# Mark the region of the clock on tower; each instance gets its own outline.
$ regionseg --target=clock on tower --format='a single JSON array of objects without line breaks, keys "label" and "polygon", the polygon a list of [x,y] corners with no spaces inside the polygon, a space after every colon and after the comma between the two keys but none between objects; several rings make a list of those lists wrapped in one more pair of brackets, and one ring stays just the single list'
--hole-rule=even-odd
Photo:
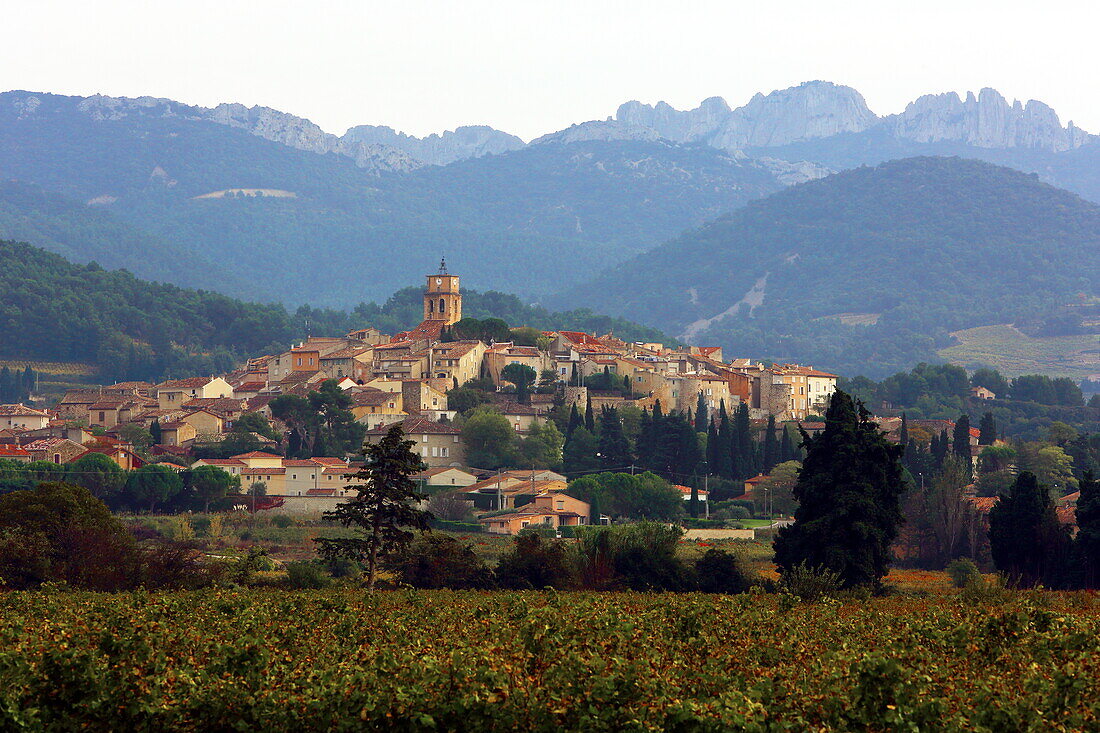
[{"label": "clock on tower", "polygon": [[438,272],[427,276],[427,285],[424,296],[424,320],[444,321],[446,325],[450,325],[462,319],[461,297],[459,281],[459,276],[448,273],[445,260],[442,258]]}]

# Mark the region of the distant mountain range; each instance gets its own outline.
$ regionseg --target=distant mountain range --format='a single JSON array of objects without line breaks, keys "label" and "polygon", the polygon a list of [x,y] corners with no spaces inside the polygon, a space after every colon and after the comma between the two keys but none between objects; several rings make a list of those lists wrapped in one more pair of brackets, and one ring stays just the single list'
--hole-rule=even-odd
[{"label": "distant mountain range", "polygon": [[596,309],[652,323],[693,343],[719,343],[730,353],[803,360],[845,373],[883,374],[937,358],[937,350],[952,343],[950,331],[998,323],[1016,323],[1039,335],[1091,332],[1064,307],[1100,293],[1100,207],[1040,181],[1035,176],[978,161],[953,158],[911,158],[845,172],[779,192],[632,259],[564,295],[563,302],[577,301],[583,292]]},{"label": "distant mountain range", "polygon": [[[803,340],[768,340],[788,332],[776,322],[753,341],[708,321],[728,306],[707,289],[676,280],[651,280],[652,292],[624,292],[612,287],[624,273],[680,265],[673,248],[699,235],[697,228],[775,194],[771,203],[830,182],[854,180],[836,173],[903,159],[943,155],[977,159],[1038,176],[1009,178],[992,165],[974,169],[974,183],[989,175],[1007,196],[1046,201],[1057,208],[1030,207],[1031,224],[957,240],[980,251],[983,236],[1014,256],[1041,231],[1070,249],[1093,235],[1085,226],[1066,238],[1058,223],[1067,206],[1078,211],[1084,201],[1027,194],[1040,180],[1100,203],[1100,138],[1063,122],[1042,102],[1011,103],[990,88],[962,98],[953,93],[921,97],[897,115],[877,116],[854,89],[824,81],[755,96],[739,108],[713,97],[692,111],[628,101],[609,119],[584,122],[529,142],[483,125],[417,138],[380,125],[358,125],[337,136],[303,118],[273,109],[228,103],[207,109],[158,98],[67,97],[35,92],[0,93],[0,221],[0,237],[24,239],[79,262],[98,261],[106,267],[125,267],[143,278],[208,289],[251,300],[342,307],[390,295],[445,255],[471,288],[507,290],[560,307],[631,308],[632,319],[764,356],[819,354],[823,366],[849,365],[860,350],[816,350]],[[923,185],[963,196],[958,164],[924,165]],[[926,355],[945,339],[942,324],[923,323],[915,334]],[[1063,296],[1065,283],[1040,266],[1029,289]],[[825,215],[817,224],[778,203],[774,213],[813,229],[848,225]],[[936,227],[942,214],[926,207],[926,220],[901,233],[879,232],[887,241]],[[864,355],[900,366],[917,352]],[[716,261],[740,250],[724,240],[712,242]],[[743,288],[747,270],[737,270],[732,289],[744,296],[763,273]],[[777,281],[768,280],[765,313],[776,303]],[[829,202],[849,212],[843,183]],[[1098,255],[1082,252],[1086,272]],[[1096,293],[1091,281],[1079,290]]]}]

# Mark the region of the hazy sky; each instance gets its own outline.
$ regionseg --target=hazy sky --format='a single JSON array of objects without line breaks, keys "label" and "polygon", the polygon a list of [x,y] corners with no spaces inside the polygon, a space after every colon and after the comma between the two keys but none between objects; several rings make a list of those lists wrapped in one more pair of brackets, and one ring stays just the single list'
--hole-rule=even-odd
[{"label": "hazy sky", "polygon": [[71,94],[152,95],[208,106],[224,101],[266,105],[308,118],[336,134],[355,124],[385,124],[419,136],[465,124],[489,124],[527,139],[578,122],[612,115],[619,103],[631,99],[692,107],[708,96],[722,96],[735,107],[753,95],[817,78],[850,85],[862,92],[874,112],[891,114],[922,93],[995,87],[1010,98],[1042,100],[1089,132],[1100,132],[1100,100],[1095,77],[1100,61],[1096,27],[1100,12],[1087,2],[865,2],[861,0],[798,2],[614,2],[597,0],[544,2],[469,0],[462,2],[368,2],[190,0],[100,1],[16,0],[5,3],[0,51],[0,87]]}]

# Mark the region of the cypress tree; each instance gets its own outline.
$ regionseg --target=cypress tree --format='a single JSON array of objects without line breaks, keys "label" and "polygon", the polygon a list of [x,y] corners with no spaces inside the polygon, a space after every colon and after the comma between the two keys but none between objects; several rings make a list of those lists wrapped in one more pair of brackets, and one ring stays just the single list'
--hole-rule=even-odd
[{"label": "cypress tree", "polygon": [[938,440],[934,438],[931,447],[933,456],[935,460],[937,469],[942,468],[943,463],[949,450],[949,439],[945,428],[940,434]]},{"label": "cypress tree", "polygon": [[1076,540],[1076,548],[1081,571],[1081,577],[1084,587],[1094,589],[1100,587],[1100,483],[1092,471],[1085,471],[1079,486],[1080,493],[1076,508],[1076,518],[1078,529]]},{"label": "cypress tree", "polygon": [[697,479],[693,476],[689,505],[689,514],[694,518],[699,516],[699,494],[698,490]]},{"label": "cypress tree", "polygon": [[970,444],[970,423],[968,415],[962,414],[955,425],[952,446],[953,453],[968,464],[972,463]]},{"label": "cypress tree", "polygon": [[583,424],[583,420],[578,410],[575,401],[572,405],[566,431],[566,437],[571,436],[575,428]]},{"label": "cypress tree", "polygon": [[633,463],[629,441],[624,433],[621,419],[617,410],[613,408],[604,408],[601,415],[598,446],[602,465],[606,468],[612,468],[620,471]]},{"label": "cypress tree", "polygon": [[907,418],[905,413],[903,412],[901,416],[901,425],[899,431],[899,444],[903,446],[908,446],[909,442],[909,433],[907,425]]},{"label": "cypress tree", "polygon": [[1007,495],[1001,495],[989,514],[990,550],[995,566],[1020,585],[1031,586],[1042,583],[1055,587],[1061,583],[1069,540],[1064,528],[1059,525],[1049,491],[1040,485],[1035,475],[1028,471],[1023,471],[1016,478]]},{"label": "cypress tree", "polygon": [[718,437],[717,427],[715,421],[711,420],[707,429],[706,473],[712,475],[716,475],[716,467],[719,462],[717,459]]},{"label": "cypress tree", "polygon": [[710,422],[707,403],[704,393],[701,390],[698,395],[694,418],[695,426],[696,433],[706,432],[708,426]]},{"label": "cypress tree", "polygon": [[796,460],[800,458],[794,445],[789,427],[785,425],[782,429],[782,435],[780,443],[780,463]]},{"label": "cypress tree", "polygon": [[775,435],[775,428],[776,428],[774,415],[769,415],[763,445],[763,456],[761,470],[762,473],[769,474],[772,470],[779,462],[779,453],[780,447],[777,439]]},{"label": "cypress tree", "polygon": [[14,385],[10,369],[5,365],[0,371],[0,403],[12,403],[16,401],[14,395]]},{"label": "cypress tree", "polygon": [[738,443],[737,448],[739,465],[741,472],[741,477],[746,479],[757,475],[759,466],[758,458],[753,440],[748,405],[741,401],[736,412],[735,427]]},{"label": "cypress tree", "polygon": [[587,398],[586,408],[584,418],[585,428],[594,435],[596,430],[594,413],[592,405],[591,395],[589,394]]},{"label": "cypress tree", "polygon": [[784,575],[801,565],[827,569],[838,574],[844,588],[877,583],[888,572],[891,545],[903,520],[900,505],[905,486],[900,459],[903,448],[887,441],[862,404],[856,404],[848,394],[838,390],[832,397],[825,417],[826,429],[814,438],[802,433],[807,455],[793,493],[799,502],[794,524],[780,529],[774,543],[776,563]]},{"label": "cypress tree", "polygon": [[716,435],[715,458],[715,464],[712,470],[713,473],[723,478],[730,479],[734,478],[732,470],[731,459],[732,454],[730,448],[732,427],[723,404],[719,412],[719,421]]},{"label": "cypress tree", "polygon": [[996,421],[992,413],[987,410],[982,417],[979,425],[980,435],[978,441],[980,445],[991,445],[996,441],[997,433]]},{"label": "cypress tree", "polygon": [[154,444],[160,444],[162,441],[162,429],[158,419],[154,419],[150,425],[150,434],[152,437]]}]

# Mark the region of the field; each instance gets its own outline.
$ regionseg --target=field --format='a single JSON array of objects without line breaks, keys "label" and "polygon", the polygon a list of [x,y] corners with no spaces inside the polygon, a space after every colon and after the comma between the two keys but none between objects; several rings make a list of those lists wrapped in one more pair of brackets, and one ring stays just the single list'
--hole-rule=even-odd
[{"label": "field", "polygon": [[105,595],[56,591],[0,594],[0,728],[7,730],[589,730],[1095,730],[1100,724],[1099,610],[1094,596],[1019,593],[1002,605],[973,604],[949,594],[799,603],[789,597],[758,594],[735,596],[513,592],[392,591],[369,594],[354,590],[299,592],[254,589]]},{"label": "field", "polygon": [[76,362],[53,362],[33,360],[17,360],[0,360],[0,368],[5,367],[21,371],[29,366],[35,371],[43,374],[67,377],[86,377],[96,374],[97,370],[94,365]]},{"label": "field", "polygon": [[1007,376],[1041,373],[1054,377],[1071,377],[1077,381],[1100,371],[1100,336],[1094,335],[1034,338],[1026,335],[1010,325],[996,325],[966,329],[952,334],[960,343],[939,351],[939,356],[951,363],[970,368],[984,366],[996,368]]}]

